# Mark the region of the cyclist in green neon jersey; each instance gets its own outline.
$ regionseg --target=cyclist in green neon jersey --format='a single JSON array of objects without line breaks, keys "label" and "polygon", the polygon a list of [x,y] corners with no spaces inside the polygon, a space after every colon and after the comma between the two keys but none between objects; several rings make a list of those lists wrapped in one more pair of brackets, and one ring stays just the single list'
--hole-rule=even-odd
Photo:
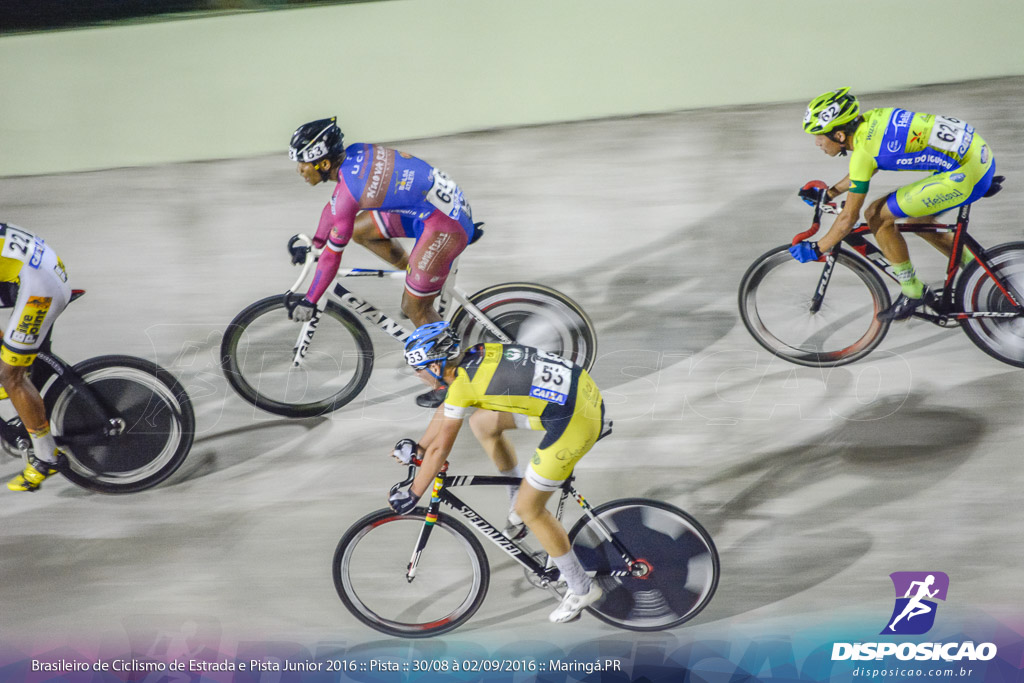
[{"label": "cyclist in green neon jersey", "polygon": [[[936,214],[978,200],[989,190],[995,171],[994,157],[990,148],[972,126],[956,118],[913,112],[898,108],[881,108],[862,111],[856,98],[845,88],[821,94],[809,103],[803,122],[804,130],[815,136],[816,145],[831,157],[850,155],[848,175],[830,187],[821,181],[811,181],[800,190],[799,196],[813,206],[823,192],[827,202],[848,191],[846,204],[827,233],[817,242],[803,241],[791,248],[792,256],[802,262],[817,260],[845,237],[855,227],[863,207],[871,178],[878,170],[927,171],[930,175],[875,200],[863,212],[882,252],[892,264],[901,286],[901,296],[888,308],[877,315],[880,321],[907,319],[931,294],[916,275],[905,240],[895,225],[897,218],[912,223],[931,223]],[[948,256],[952,249],[953,235],[921,233],[922,237]],[[965,249],[962,265],[974,257]]]}]

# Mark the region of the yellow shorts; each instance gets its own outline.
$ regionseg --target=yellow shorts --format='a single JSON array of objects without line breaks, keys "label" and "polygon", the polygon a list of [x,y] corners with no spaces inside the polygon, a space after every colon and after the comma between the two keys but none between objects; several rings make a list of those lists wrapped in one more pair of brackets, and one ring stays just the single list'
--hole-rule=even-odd
[{"label": "yellow shorts", "polygon": [[553,404],[539,419],[534,417],[529,418],[531,428],[543,427],[547,433],[535,453],[524,477],[531,486],[542,491],[555,491],[571,475],[576,464],[591,448],[601,435],[604,418],[604,404],[599,390],[587,372],[582,370],[578,379],[574,400],[563,407]]}]

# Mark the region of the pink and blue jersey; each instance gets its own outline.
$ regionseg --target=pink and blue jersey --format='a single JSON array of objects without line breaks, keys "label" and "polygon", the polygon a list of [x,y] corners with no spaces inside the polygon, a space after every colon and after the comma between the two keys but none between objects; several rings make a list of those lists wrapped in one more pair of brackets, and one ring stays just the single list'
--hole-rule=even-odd
[{"label": "pink and blue jersey", "polygon": [[380,145],[359,143],[349,146],[339,169],[339,179],[330,201],[323,210],[313,244],[326,246],[307,298],[316,303],[337,272],[341,252],[351,239],[357,214],[361,211],[371,211],[383,238],[410,237],[417,241],[410,255],[407,288],[414,296],[430,296],[439,291],[455,258],[474,237],[475,230],[470,206],[458,185],[443,172],[418,158]]}]

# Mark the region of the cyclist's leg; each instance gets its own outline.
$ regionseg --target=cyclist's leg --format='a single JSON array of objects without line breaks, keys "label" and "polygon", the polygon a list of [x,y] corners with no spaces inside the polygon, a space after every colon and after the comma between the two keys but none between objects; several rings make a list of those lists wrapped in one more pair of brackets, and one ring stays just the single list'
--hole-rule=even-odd
[{"label": "cyclist's leg", "polygon": [[354,222],[353,240],[366,248],[383,260],[398,269],[406,269],[408,265],[408,255],[397,239],[401,237],[413,237],[411,230],[411,218],[395,213],[376,211],[359,211]]},{"label": "cyclist's leg", "polygon": [[470,426],[477,439],[499,471],[504,472],[516,469],[517,465],[517,458],[514,448],[505,435],[505,431],[517,428],[516,416],[511,413],[490,410],[478,409],[469,419]]},{"label": "cyclist's leg", "polygon": [[[990,187],[995,171],[995,164],[990,154],[984,155],[987,163],[980,163],[981,153],[970,157],[963,167],[932,175],[899,189],[887,198],[890,211],[900,217],[907,217],[907,223],[929,223],[934,221],[937,214],[979,200]],[[954,236],[950,233],[938,234],[921,234],[922,238],[948,257],[952,251]],[[960,265],[967,265],[973,258],[970,252],[964,251]],[[985,141],[979,141],[983,147]]]},{"label": "cyclist's leg", "polygon": [[409,256],[409,271],[402,300],[402,310],[416,326],[441,320],[433,305],[433,301],[441,291],[455,260],[467,245],[473,228],[471,222],[468,228],[461,222],[453,219],[436,210],[422,220],[423,228]]},{"label": "cyclist's leg", "polygon": [[564,481],[571,475],[576,464],[590,449],[600,436],[602,425],[602,399],[599,391],[586,371],[580,371],[571,407],[552,405],[541,418],[546,434],[536,451],[524,479],[516,505],[516,510],[547,552],[553,557],[566,554],[569,548],[567,533],[558,520],[544,507],[551,493],[559,489]]},{"label": "cyclist's leg", "polygon": [[53,323],[70,301],[70,289],[63,279],[66,272],[63,265],[51,249],[46,247],[38,267],[26,264],[19,275],[20,283],[17,299],[0,348],[0,381],[28,432],[32,443],[34,456],[30,459],[23,472],[8,483],[8,488],[19,491],[32,491],[39,487],[43,480],[56,472],[55,466],[59,459],[42,398],[30,379],[28,371]]}]

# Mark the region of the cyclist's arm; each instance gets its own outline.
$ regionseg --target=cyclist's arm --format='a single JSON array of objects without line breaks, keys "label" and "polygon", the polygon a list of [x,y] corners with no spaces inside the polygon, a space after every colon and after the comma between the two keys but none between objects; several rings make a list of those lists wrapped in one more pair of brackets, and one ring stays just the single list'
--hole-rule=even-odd
[{"label": "cyclist's arm", "polygon": [[435,433],[425,448],[422,464],[410,488],[414,496],[421,496],[429,490],[433,480],[446,462],[463,422],[462,418],[453,418],[445,417],[443,413],[443,406],[439,406],[430,426],[421,443],[426,440],[432,429]]},{"label": "cyclist's arm", "polygon": [[838,216],[825,236],[818,240],[817,244],[820,252],[824,255],[851,232],[860,216],[866,195],[857,193],[851,193],[848,198],[842,211]]},{"label": "cyclist's arm", "polygon": [[314,240],[314,245],[323,234],[327,235],[325,248],[318,261],[317,268],[305,298],[315,304],[332,283],[339,269],[343,250],[352,237],[355,216],[359,208],[355,200],[340,183],[334,197],[324,208]]},{"label": "cyclist's arm", "polygon": [[844,178],[833,185],[826,190],[826,200],[830,201],[834,199],[838,196],[849,190],[851,183],[849,173]]}]

